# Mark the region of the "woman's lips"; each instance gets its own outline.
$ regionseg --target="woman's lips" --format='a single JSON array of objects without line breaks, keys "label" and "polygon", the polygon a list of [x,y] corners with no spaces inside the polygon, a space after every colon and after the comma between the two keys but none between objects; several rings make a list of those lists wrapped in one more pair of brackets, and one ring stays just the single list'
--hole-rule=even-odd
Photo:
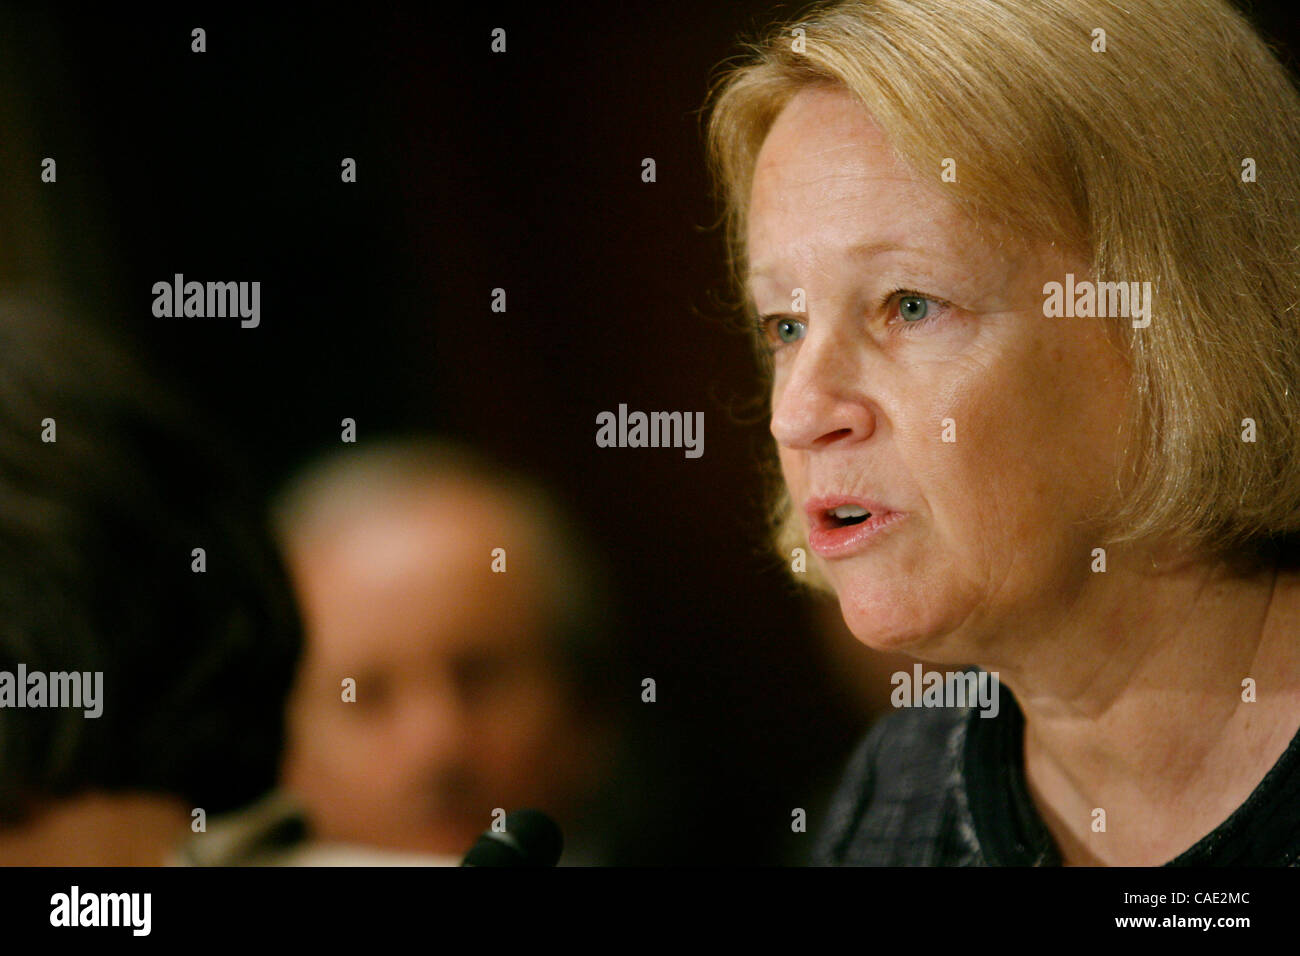
[{"label": "woman's lips", "polygon": [[[874,501],[846,496],[833,496],[809,500],[805,507],[809,530],[809,544],[812,550],[825,560],[847,557],[860,552],[875,542],[885,530],[892,527],[905,517],[906,513],[893,510]],[[846,524],[831,513],[838,508],[856,508],[868,512],[868,517],[855,523]]]}]

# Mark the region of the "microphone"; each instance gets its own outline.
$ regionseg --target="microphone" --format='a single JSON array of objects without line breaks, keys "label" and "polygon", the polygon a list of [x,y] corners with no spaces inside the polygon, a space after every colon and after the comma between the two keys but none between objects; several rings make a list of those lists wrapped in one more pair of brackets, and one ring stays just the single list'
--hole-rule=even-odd
[{"label": "microphone", "polygon": [[499,833],[491,829],[484,832],[465,856],[461,865],[476,867],[490,866],[503,867],[551,867],[557,864],[563,848],[563,839],[559,826],[547,814],[531,809],[521,809],[508,814],[505,819],[505,830]]}]

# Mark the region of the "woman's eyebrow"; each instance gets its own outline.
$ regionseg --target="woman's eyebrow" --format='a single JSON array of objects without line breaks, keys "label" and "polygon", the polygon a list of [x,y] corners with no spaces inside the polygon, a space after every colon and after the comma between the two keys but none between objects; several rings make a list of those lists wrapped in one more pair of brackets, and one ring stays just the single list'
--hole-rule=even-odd
[{"label": "woman's eyebrow", "polygon": [[[841,254],[844,258],[863,259],[890,252],[904,252],[935,257],[937,252],[931,247],[910,246],[887,240],[860,241],[846,248]],[[748,270],[745,284],[750,285],[757,279],[770,277],[780,270],[779,263],[763,261]]]}]

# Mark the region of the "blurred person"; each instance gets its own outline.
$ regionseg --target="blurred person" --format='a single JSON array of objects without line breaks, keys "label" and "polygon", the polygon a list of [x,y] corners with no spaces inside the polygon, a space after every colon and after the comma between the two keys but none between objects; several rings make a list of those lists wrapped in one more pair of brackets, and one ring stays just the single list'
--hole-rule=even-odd
[{"label": "blurred person", "polygon": [[[275,788],[283,738],[283,711],[301,645],[300,623],[290,584],[266,523],[265,503],[248,480],[243,455],[158,378],[115,329],[89,319],[106,307],[95,298],[98,254],[95,198],[30,174],[41,165],[43,133],[33,120],[30,79],[39,72],[38,92],[59,79],[38,27],[0,6],[0,509],[0,865],[315,864],[427,864],[430,859],[309,840],[300,810]],[[54,215],[61,210],[77,241],[61,242]]]},{"label": "blurred person", "polygon": [[275,521],[305,618],[307,648],[289,706],[290,737],[283,766],[283,785],[303,804],[314,833],[333,839],[460,858],[493,820],[494,811],[533,806],[557,818],[566,837],[564,864],[604,862],[610,853],[597,834],[605,827],[600,803],[616,744],[607,702],[616,689],[607,654],[607,597],[573,531],[538,487],[453,446],[417,437],[340,450],[291,483],[275,508]]},{"label": "blurred person", "polygon": [[[274,787],[282,739],[282,710],[300,647],[300,629],[289,585],[254,495],[231,464],[237,458],[192,423],[194,418],[113,340],[88,323],[71,318],[65,304],[37,286],[0,297],[0,780],[0,863],[34,865],[158,864],[173,861],[182,844],[205,836],[194,832],[197,809],[214,822],[260,803]],[[97,696],[93,707],[53,706],[54,674],[82,674],[82,697]],[[194,571],[196,548],[204,549],[205,571]],[[297,836],[282,828],[277,839],[287,845]]]},{"label": "blurred person", "polygon": [[312,839],[298,806],[275,788],[284,737],[284,707],[301,648],[301,629],[292,590],[264,517],[264,503],[243,477],[238,451],[221,440],[111,336],[89,322],[72,318],[66,304],[39,288],[0,296],[0,865],[430,865],[434,859]]}]

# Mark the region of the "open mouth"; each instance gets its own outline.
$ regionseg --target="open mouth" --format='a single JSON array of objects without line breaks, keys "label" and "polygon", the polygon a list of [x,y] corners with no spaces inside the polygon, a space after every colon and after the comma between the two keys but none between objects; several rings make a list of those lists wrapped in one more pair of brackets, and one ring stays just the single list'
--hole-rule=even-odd
[{"label": "open mouth", "polygon": [[810,499],[804,507],[808,523],[808,542],[813,551],[827,559],[845,557],[855,554],[872,545],[884,532],[906,518],[906,514],[867,498],[836,495]]},{"label": "open mouth", "polygon": [[861,506],[853,505],[842,505],[828,510],[824,513],[827,525],[834,528],[847,527],[863,523],[871,517],[871,512]]}]

